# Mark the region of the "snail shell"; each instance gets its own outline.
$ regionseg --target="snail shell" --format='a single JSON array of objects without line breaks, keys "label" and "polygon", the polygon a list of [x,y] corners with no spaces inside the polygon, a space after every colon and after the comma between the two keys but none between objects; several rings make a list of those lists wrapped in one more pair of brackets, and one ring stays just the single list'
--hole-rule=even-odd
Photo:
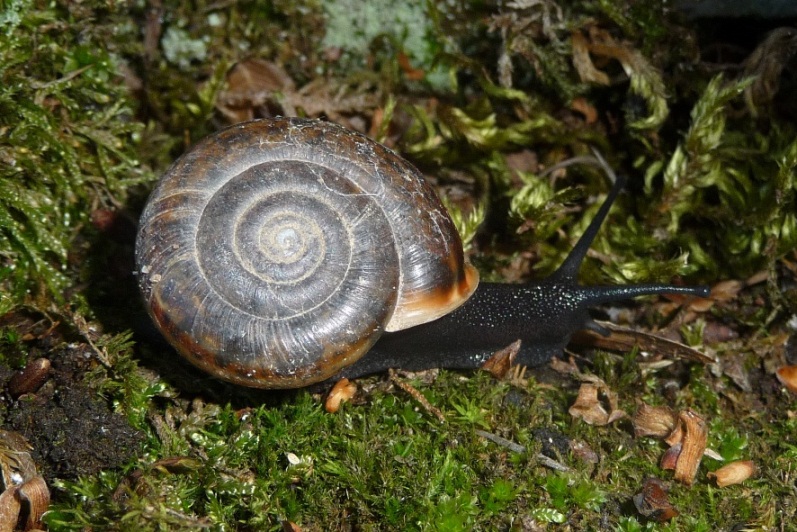
[{"label": "snail shell", "polygon": [[433,320],[461,305],[477,287],[479,275],[464,261],[461,241],[449,216],[433,191],[416,169],[390,150],[364,136],[327,122],[299,119],[275,119],[234,125],[202,141],[173,165],[156,186],[142,215],[136,249],[137,277],[150,314],[168,341],[192,363],[217,377],[243,385],[267,388],[299,387],[326,379],[364,355],[384,331],[396,331]]}]

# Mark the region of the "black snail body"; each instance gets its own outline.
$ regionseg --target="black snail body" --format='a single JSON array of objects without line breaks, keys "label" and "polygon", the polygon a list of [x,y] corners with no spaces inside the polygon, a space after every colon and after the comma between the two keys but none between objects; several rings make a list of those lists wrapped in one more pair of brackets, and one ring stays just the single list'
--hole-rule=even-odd
[{"label": "black snail body", "polygon": [[435,193],[411,165],[378,143],[331,123],[299,119],[251,121],[225,129],[199,143],[173,165],[154,190],[143,213],[136,248],[136,274],[151,316],[166,339],[187,359],[210,374],[241,385],[264,388],[296,388],[340,376],[354,377],[391,368],[422,369],[434,367],[477,368],[495,351],[518,339],[522,341],[517,363],[538,366],[561,352],[575,330],[597,328],[587,315],[589,306],[643,295],[669,293],[706,295],[706,288],[653,284],[647,285],[582,287],[576,283],[577,270],[621,186],[618,182],[579,242],[555,275],[537,283],[522,285],[479,283],[476,271],[464,261],[461,240]]}]

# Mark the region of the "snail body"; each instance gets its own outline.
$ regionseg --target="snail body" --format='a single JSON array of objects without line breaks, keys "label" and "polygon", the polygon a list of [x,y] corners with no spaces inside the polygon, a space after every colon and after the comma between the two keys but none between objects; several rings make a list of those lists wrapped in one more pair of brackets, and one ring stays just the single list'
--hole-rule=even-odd
[{"label": "snail body", "polygon": [[612,287],[580,287],[576,282],[577,269],[622,185],[618,183],[567,260],[554,275],[536,284],[520,285],[478,283],[478,273],[465,261],[461,242],[451,220],[436,195],[415,168],[393,152],[366,137],[327,122],[299,119],[252,121],[227,128],[197,144],[168,170],[152,193],[143,212],[136,247],[136,275],[150,315],[167,341],[192,363],[212,375],[241,385],[264,388],[297,388],[339,376],[357,376],[390,368],[477,367],[494,351],[518,339],[523,340],[517,362],[532,365],[543,363],[560,352],[576,329],[595,327],[587,312],[591,305],[648,294],[675,293],[703,294],[706,289],[655,284]]}]

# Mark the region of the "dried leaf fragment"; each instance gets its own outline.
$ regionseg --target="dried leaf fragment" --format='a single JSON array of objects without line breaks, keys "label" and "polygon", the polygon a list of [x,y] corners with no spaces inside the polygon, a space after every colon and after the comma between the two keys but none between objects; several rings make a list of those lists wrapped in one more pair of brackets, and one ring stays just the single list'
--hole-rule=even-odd
[{"label": "dried leaf fragment", "polygon": [[668,445],[673,446],[681,444],[684,436],[684,428],[679,416],[677,423],[673,430],[664,440]]},{"label": "dried leaf fragment", "polygon": [[705,420],[698,414],[690,409],[684,410],[677,414],[667,407],[653,407],[642,403],[636,413],[633,420],[636,436],[652,436],[664,440],[669,446],[662,456],[660,462],[660,467],[665,470],[675,470],[674,479],[687,485],[692,485],[703,456],[707,455],[719,460],[723,458],[714,451],[707,448],[707,437],[708,433]]},{"label": "dried leaf fragment", "polygon": [[744,282],[739,280],[725,280],[714,284],[711,288],[709,299],[715,302],[726,302],[734,300],[742,289],[749,285],[749,281]]},{"label": "dried leaf fragment", "polygon": [[684,428],[684,436],[682,442],[682,448],[677,461],[675,469],[675,479],[687,485],[691,485],[694,482],[702,457],[707,446],[707,429],[705,421],[694,411],[688,409],[681,412],[679,416]]},{"label": "dried leaf fragment", "polygon": [[794,393],[797,393],[797,366],[793,365],[780,367],[776,372],[776,375],[779,381],[789,390]]},{"label": "dried leaf fragment", "polygon": [[593,124],[597,122],[598,118],[598,113],[595,107],[583,97],[576,97],[570,104],[570,109],[580,113],[583,115],[587,124]]},{"label": "dried leaf fragment", "polygon": [[168,474],[187,474],[196,471],[201,468],[201,462],[195,459],[182,456],[175,456],[161,459],[153,463],[151,468]]},{"label": "dried leaf fragment", "polygon": [[574,32],[571,37],[573,57],[573,64],[582,82],[592,82],[601,85],[609,85],[610,81],[608,75],[595,67],[589,54],[589,44],[587,40],[581,32]]},{"label": "dried leaf fragment", "polygon": [[596,67],[592,57],[607,58],[618,60],[631,82],[631,92],[644,98],[649,110],[649,115],[629,122],[629,126],[636,129],[658,127],[668,115],[665,86],[660,73],[643,54],[632,47],[629,43],[617,41],[609,32],[592,25],[588,30],[588,37],[579,32],[574,32],[571,37],[573,52],[573,63],[582,81],[604,85],[608,85],[611,81],[608,75]]},{"label": "dried leaf fragment", "polygon": [[641,490],[633,498],[634,505],[639,513],[646,518],[654,520],[660,523],[666,522],[679,515],[679,513],[671,504],[668,498],[668,487],[664,482],[656,478],[648,478],[645,481]]},{"label": "dried leaf fragment", "polygon": [[[579,390],[579,394],[574,404],[570,407],[569,412],[573,417],[580,418],[590,425],[604,426],[624,417],[626,415],[624,411],[617,409],[617,394],[604,385],[600,385],[592,383],[583,383]],[[607,401],[609,409],[605,408],[599,399],[599,392],[602,392]]]},{"label": "dried leaf fragment", "polygon": [[17,496],[17,486],[13,486],[4,491],[0,496],[0,532],[13,532],[18,521],[21,508],[21,503]]},{"label": "dried leaf fragment", "polygon": [[600,457],[585,441],[570,440],[570,449],[574,456],[585,463],[596,464],[600,462]]},{"label": "dried leaf fragment", "polygon": [[302,528],[297,524],[293,522],[286,520],[282,522],[282,528],[284,532],[301,532]]},{"label": "dried leaf fragment", "polygon": [[13,531],[20,521],[24,521],[23,529],[27,531],[42,528],[41,517],[48,508],[50,500],[49,490],[43,478],[37,473],[35,465],[30,455],[32,448],[25,438],[16,432],[0,430],[0,468],[2,472],[3,492],[0,496],[0,532]]},{"label": "dried leaf fragment", "polygon": [[402,51],[400,51],[397,56],[397,61],[399,66],[409,80],[418,81],[422,80],[425,76],[425,72],[423,69],[415,68],[411,65],[410,57]]},{"label": "dried leaf fragment", "polygon": [[571,416],[583,419],[585,422],[591,425],[605,425],[608,420],[608,413],[599,402],[598,397],[598,387],[594,385],[585,383],[581,385],[578,396],[575,403],[570,407],[569,412]]},{"label": "dried leaf fragment", "polygon": [[723,374],[731,379],[735,385],[745,392],[752,392],[752,385],[750,381],[750,372],[745,366],[744,356],[739,353],[731,353],[722,357],[720,364]]},{"label": "dried leaf fragment", "polygon": [[704,456],[708,457],[719,462],[725,461],[724,460],[724,459],[720,453],[710,448],[707,448],[704,452]]},{"label": "dried leaf fragment", "polygon": [[7,489],[14,485],[19,485],[37,476],[35,464],[30,454],[33,449],[26,439],[19,433],[0,429],[0,471],[2,474],[3,487]]},{"label": "dried leaf fragment", "polygon": [[25,531],[42,528],[41,518],[49,506],[50,500],[50,495],[49,490],[42,476],[37,476],[17,487],[17,494],[26,509]]},{"label": "dried leaf fragment", "polygon": [[660,438],[664,438],[672,433],[677,424],[677,417],[674,411],[670,408],[666,406],[652,406],[642,403],[637,410],[632,420],[636,437],[649,436]]},{"label": "dried leaf fragment", "polygon": [[566,375],[579,375],[580,371],[573,358],[571,357],[566,361],[558,357],[553,357],[549,363],[550,368],[559,373]]},{"label": "dried leaf fragment", "polygon": [[287,94],[295,93],[295,84],[285,70],[275,63],[256,58],[252,58],[241,61],[233,66],[227,74],[226,79],[228,88],[220,93],[217,102],[217,108],[230,123],[234,123],[252,119],[256,117],[267,117],[284,112],[279,98]]},{"label": "dried leaf fragment", "polygon": [[713,472],[709,472],[707,476],[716,480],[717,486],[721,488],[731,485],[738,484],[746,480],[756,473],[756,467],[753,461],[736,461],[728,464]]},{"label": "dried leaf fragment", "polygon": [[497,351],[487,360],[483,364],[481,369],[489,372],[496,378],[500,380],[505,378],[511,367],[521,346],[521,339],[516,341],[504,348]]},{"label": "dried leaf fragment", "polygon": [[752,116],[758,116],[761,110],[771,104],[779,90],[781,75],[791,59],[797,52],[797,29],[789,27],[781,27],[770,32],[764,40],[744,62],[743,77],[754,77],[755,81],[744,90],[745,101]]},{"label": "dried leaf fragment", "polygon": [[334,385],[326,399],[325,406],[326,411],[330,413],[334,413],[338,411],[342,403],[347,402],[353,398],[357,390],[357,386],[346,378],[343,378]]}]

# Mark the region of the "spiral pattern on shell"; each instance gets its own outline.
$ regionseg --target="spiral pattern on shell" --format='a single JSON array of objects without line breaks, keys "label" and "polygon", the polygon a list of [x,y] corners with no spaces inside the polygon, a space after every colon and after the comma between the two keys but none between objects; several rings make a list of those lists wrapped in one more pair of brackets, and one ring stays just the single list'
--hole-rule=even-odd
[{"label": "spiral pattern on shell", "polygon": [[137,275],[150,313],[166,339],[186,358],[209,373],[232,382],[255,387],[297,387],[324,380],[363,355],[385,330],[398,330],[434,319],[458,306],[474,291],[478,278],[473,269],[464,262],[461,243],[451,221],[433,191],[412,166],[379,143],[330,123],[299,119],[253,121],[228,128],[199,143],[172,166],[154,190],[142,215],[136,249]]}]

